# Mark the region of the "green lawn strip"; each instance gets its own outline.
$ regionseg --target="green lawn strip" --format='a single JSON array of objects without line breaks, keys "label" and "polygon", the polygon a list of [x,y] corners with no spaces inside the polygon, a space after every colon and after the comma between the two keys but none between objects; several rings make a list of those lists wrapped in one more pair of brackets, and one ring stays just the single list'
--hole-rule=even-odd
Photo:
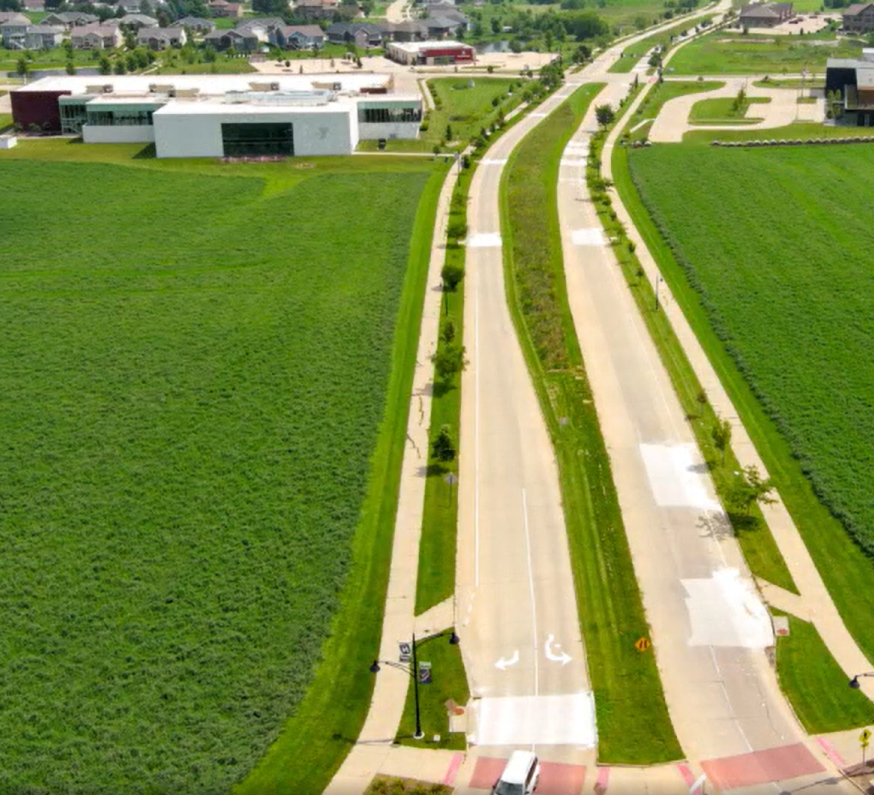
[{"label": "green lawn strip", "polygon": [[556,194],[559,163],[563,150],[603,83],[584,86],[525,138],[512,154],[502,179],[501,195],[506,281],[509,307],[557,455],[561,489],[577,599],[599,726],[599,760],[617,763],[649,764],[680,758],[682,754],[671,725],[654,656],[637,652],[633,642],[649,633],[606,452],[566,296]]},{"label": "green lawn strip", "polygon": [[629,46],[622,52],[621,57],[612,64],[608,71],[612,73],[626,73],[631,71],[644,55],[657,46],[665,47],[670,45],[673,37],[688,31],[693,31],[704,22],[709,22],[715,16],[711,14],[699,18],[686,20],[649,36]]},{"label": "green lawn strip", "polygon": [[6,131],[13,126],[13,120],[11,114],[0,114],[0,132]]},{"label": "green lawn strip", "polygon": [[739,105],[735,97],[723,97],[698,100],[692,107],[689,116],[690,123],[700,125],[725,124],[751,124],[761,122],[762,118],[748,117],[747,114],[753,104],[769,104],[771,98],[756,97],[748,98]]},{"label": "green lawn strip", "polygon": [[675,75],[782,74],[799,74],[804,69],[823,72],[828,58],[859,58],[863,44],[861,40],[849,39],[839,39],[835,45],[815,45],[812,41],[833,41],[835,36],[826,32],[804,36],[786,36],[762,34],[745,35],[725,30],[717,30],[693,41],[682,48],[670,62],[670,67]]},{"label": "green lawn strip", "polygon": [[789,443],[766,412],[712,327],[699,295],[688,282],[684,271],[657,227],[630,180],[625,185],[617,179],[617,186],[637,227],[657,261],[661,271],[729,395],[796,525],[847,627],[868,658],[874,660],[874,636],[870,631],[870,617],[874,612],[874,595],[870,588],[872,562],[853,541],[843,526],[818,499]]},{"label": "green lawn strip", "polygon": [[[432,684],[419,684],[420,712],[420,723],[425,737],[421,740],[415,740],[415,689],[412,681],[408,689],[403,713],[396,740],[400,744],[416,747],[436,749],[467,750],[465,732],[449,732],[447,701],[451,701],[464,708],[470,700],[470,691],[459,645],[448,643],[450,628],[440,636],[416,641],[418,663],[431,662]],[[434,735],[440,735],[439,743],[433,741]],[[396,675],[403,675],[402,671],[397,671]]]},{"label": "green lawn strip", "polygon": [[[460,426],[461,392],[461,372],[446,381],[435,381],[431,407],[429,434],[429,448],[423,457],[428,462],[418,568],[415,614],[419,615],[453,595],[455,589],[458,497],[457,488],[444,480],[449,473],[458,475],[458,457],[451,463],[440,462],[431,457],[432,444],[443,426],[448,425],[455,440],[457,452],[461,451]],[[464,322],[464,279],[454,292],[444,292],[441,301],[441,324],[446,319],[453,323],[455,330],[454,344],[463,344]],[[456,184],[450,208],[449,224],[466,223],[468,192],[473,173],[473,169],[463,169]],[[465,251],[461,245],[450,243],[446,249],[445,263],[464,265]],[[441,351],[446,344],[441,337],[438,341],[437,351]]]},{"label": "green lawn strip", "polygon": [[[596,200],[595,204],[608,236],[618,237],[620,242],[614,249],[627,281],[689,421],[699,448],[707,464],[718,496],[725,505],[728,490],[740,466],[732,450],[728,448],[724,457],[713,442],[712,429],[719,420],[709,403],[702,407],[697,399],[702,387],[666,315],[655,311],[655,295],[652,284],[639,276],[640,265],[621,224],[614,216],[608,202]],[[793,593],[799,592],[759,508],[754,506],[748,514],[729,514],[742,550],[752,573]],[[639,199],[630,179],[627,162],[628,150],[617,145],[613,150],[612,166],[614,185],[631,217],[657,262],[662,263],[658,240],[650,240],[638,219],[641,211]],[[602,143],[593,141],[592,152],[599,157]]]},{"label": "green lawn strip", "polygon": [[[776,664],[779,682],[796,715],[809,734],[821,734],[852,729],[871,724],[874,719],[874,710],[870,701],[863,693],[848,686],[847,676],[836,662],[813,624],[793,616],[788,616],[790,635],[777,637]],[[783,615],[777,611],[773,611],[775,615]]]},{"label": "green lawn strip", "polygon": [[708,144],[715,140],[723,141],[800,140],[807,143],[819,139],[836,139],[868,137],[871,133],[867,127],[831,126],[809,122],[797,122],[783,127],[751,130],[694,130],[684,133],[683,143],[696,143]]},{"label": "green lawn strip", "polygon": [[354,542],[353,564],[331,635],[323,648],[323,658],[301,704],[261,763],[235,790],[235,795],[268,795],[275,792],[291,795],[320,795],[358,737],[369,707],[374,680],[367,670],[378,652],[391,559],[391,549],[418,337],[409,331],[420,327],[436,208],[445,173],[441,168],[432,174],[419,203],[399,314],[385,417],[371,467],[368,494]]},{"label": "green lawn strip", "polygon": [[821,89],[825,87],[825,83],[824,78],[817,78],[814,72],[811,76],[804,79],[798,78],[769,78],[754,81],[752,85],[756,87],[766,88],[795,89],[810,89],[817,88]]},{"label": "green lawn strip", "polygon": [[646,140],[649,134],[650,125],[641,123],[647,121],[651,122],[655,120],[665,104],[672,99],[697,93],[719,89],[724,86],[725,82],[713,81],[666,81],[654,84],[638,107],[623,136],[623,140],[637,141]]}]

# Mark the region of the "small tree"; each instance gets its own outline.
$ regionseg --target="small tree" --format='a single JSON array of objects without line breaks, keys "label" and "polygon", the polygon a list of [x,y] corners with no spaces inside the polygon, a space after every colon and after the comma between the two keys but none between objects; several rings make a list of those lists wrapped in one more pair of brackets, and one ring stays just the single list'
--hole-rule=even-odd
[{"label": "small tree", "polygon": [[73,60],[68,60],[66,63],[66,73],[69,75],[76,75],[76,69]]},{"label": "small tree", "polygon": [[101,75],[108,75],[111,73],[112,67],[110,60],[104,55],[102,55],[99,61],[99,70]]},{"label": "small tree", "polygon": [[605,128],[613,122],[615,118],[615,114],[612,108],[609,104],[604,104],[596,107],[595,111],[598,124],[603,128]]},{"label": "small tree", "polygon": [[744,468],[732,481],[727,491],[726,500],[730,507],[748,516],[753,504],[772,504],[777,501],[770,495],[774,489],[774,485],[771,479],[763,479],[756,466],[751,465]]},{"label": "small tree", "polygon": [[447,292],[455,292],[458,286],[464,277],[464,266],[459,263],[447,262],[443,267],[441,273],[444,289]]},{"label": "small tree", "polygon": [[454,219],[449,224],[447,228],[447,236],[456,241],[465,237],[468,231],[468,227],[465,221],[460,219]]},{"label": "small tree", "polygon": [[28,62],[26,58],[19,58],[16,65],[16,70],[19,75],[23,77],[28,75],[29,71],[29,66]]},{"label": "small tree", "polygon": [[441,324],[440,333],[440,340],[448,344],[454,341],[456,334],[455,323],[449,318],[445,318]]},{"label": "small tree", "polygon": [[442,346],[432,357],[431,360],[434,365],[437,376],[443,381],[447,381],[453,377],[456,373],[460,372],[466,367],[465,352],[465,347],[453,343]]},{"label": "small tree", "polygon": [[728,420],[718,418],[711,432],[712,438],[716,447],[722,454],[722,462],[725,463],[726,450],[730,444],[732,433],[732,427]]},{"label": "small tree", "polygon": [[703,416],[704,408],[707,404],[708,400],[705,390],[701,388],[696,396],[696,400],[699,405],[699,417]]},{"label": "small tree", "polygon": [[437,435],[432,444],[432,457],[442,463],[450,463],[456,458],[457,450],[455,442],[452,436],[450,426],[448,425],[443,425]]}]

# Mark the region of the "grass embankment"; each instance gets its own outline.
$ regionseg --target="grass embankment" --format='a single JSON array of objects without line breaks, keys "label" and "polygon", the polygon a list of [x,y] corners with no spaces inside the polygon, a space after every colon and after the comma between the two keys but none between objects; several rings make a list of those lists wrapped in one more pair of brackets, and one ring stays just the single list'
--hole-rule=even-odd
[{"label": "grass embankment", "polygon": [[600,761],[642,764],[669,761],[682,755],[669,718],[654,657],[634,650],[634,641],[649,634],[606,452],[566,296],[556,194],[559,162],[565,146],[603,84],[582,87],[526,137],[513,154],[503,177],[501,194],[506,280],[510,309],[556,452],[578,605],[597,713]]},{"label": "grass embankment", "polygon": [[0,114],[0,132],[7,130],[12,127],[13,123],[13,119],[11,114]]},{"label": "grass embankment", "polygon": [[[866,302],[874,277],[856,243],[869,237],[874,220],[864,211],[847,216],[846,206],[868,207],[862,198],[871,188],[874,148],[861,145],[850,147],[720,150],[674,145],[631,155],[631,174],[642,191],[643,202],[627,183],[627,205],[731,398],[779,490],[847,626],[869,659],[874,659],[874,635],[869,631],[874,597],[869,586],[873,563],[860,546],[872,547],[871,459],[874,419],[869,409],[874,362],[864,329],[872,327],[872,307]],[[788,245],[779,245],[770,227],[776,217],[791,218],[805,216],[807,234]],[[684,190],[696,200],[696,223],[683,219],[675,202],[655,185],[663,179],[667,191]],[[815,205],[798,188],[799,183],[817,192]],[[681,164],[688,183],[670,170]]]},{"label": "grass embankment", "polygon": [[647,139],[651,125],[667,102],[675,98],[717,89],[724,86],[724,82],[712,81],[674,81],[668,82],[656,83],[649,91],[638,107],[632,120],[623,136],[627,141],[639,141]]},{"label": "grass embankment", "polygon": [[748,117],[747,114],[752,105],[770,103],[770,98],[758,97],[749,97],[738,103],[736,98],[725,97],[719,98],[701,99],[692,106],[689,117],[689,122],[696,125],[751,124],[760,122],[763,118]]},{"label": "grass embankment", "polygon": [[622,53],[619,59],[612,64],[608,71],[612,73],[626,73],[631,71],[641,58],[657,46],[663,47],[665,53],[673,42],[674,37],[685,38],[685,34],[698,30],[702,22],[709,22],[715,15],[707,15],[700,18],[686,20],[649,36],[627,47]]},{"label": "grass embankment", "polygon": [[[431,662],[432,684],[419,684],[420,708],[420,723],[425,737],[421,740],[414,740],[415,724],[415,693],[413,683],[409,687],[403,713],[396,740],[403,745],[426,748],[466,750],[466,738],[463,732],[449,732],[449,719],[446,705],[449,700],[462,707],[470,701],[470,693],[460,647],[449,643],[451,628],[440,636],[416,641],[418,663]],[[440,734],[440,740],[435,743],[433,737]]]},{"label": "grass embankment", "polygon": [[811,76],[804,79],[798,78],[774,78],[768,77],[767,79],[755,80],[752,85],[756,87],[766,88],[795,89],[821,89],[825,87],[825,82],[824,78],[817,78],[815,72]]},{"label": "grass embankment", "polygon": [[862,692],[849,687],[847,676],[834,659],[813,624],[789,615],[790,635],[777,637],[776,656],[777,672],[781,687],[786,694],[797,716],[809,734],[820,734],[857,728],[871,723],[874,718],[871,702]]},{"label": "grass embankment", "polygon": [[[724,453],[717,449],[711,432],[720,419],[708,402],[702,405],[698,400],[702,387],[666,315],[655,309],[655,294],[653,286],[643,276],[642,268],[624,228],[612,209],[609,195],[602,189],[600,173],[600,161],[605,133],[593,135],[587,178],[597,212],[607,235],[618,240],[614,252],[674,388],[688,419],[718,495],[724,505],[729,505],[728,495],[740,466],[730,446]],[[754,505],[748,513],[727,512],[752,574],[797,594],[797,588],[759,508]],[[612,170],[615,187],[639,230],[638,218],[632,211],[636,194],[630,182],[627,165],[628,149],[618,146],[613,149]],[[656,256],[652,242],[645,237],[648,248]]]},{"label": "grass embankment", "polygon": [[[834,35],[826,32],[806,36],[754,34],[745,35],[718,29],[685,45],[668,64],[676,75],[785,74],[800,74],[803,69],[824,72],[827,58],[857,58],[861,56],[862,40],[836,39]],[[823,43],[814,45],[815,40]]]},{"label": "grass embankment", "polygon": [[[427,476],[425,491],[423,521],[420,543],[415,614],[419,615],[453,595],[455,588],[457,533],[458,489],[445,481],[448,474],[458,475],[458,457],[450,463],[439,462],[431,456],[433,442],[443,426],[448,424],[460,453],[461,373],[457,373],[450,378],[435,382],[431,406]],[[455,337],[451,344],[464,344],[464,279],[454,292],[443,292],[441,302],[441,324],[448,320],[454,325]],[[457,181],[450,205],[449,228],[459,224],[466,227],[468,195],[473,169],[463,169]],[[457,241],[451,240],[447,245],[444,263],[465,267],[465,250]],[[448,343],[441,338],[438,342],[438,352]]]},{"label": "grass embankment", "polygon": [[379,775],[374,777],[363,795],[451,795],[454,791],[452,787],[412,779]]},{"label": "grass embankment", "polygon": [[[130,160],[127,165],[25,161],[30,152],[58,162],[68,153],[119,159],[115,147],[73,146],[64,141],[37,141],[0,155],[3,183],[18,198],[6,202],[4,240],[21,254],[3,265],[2,429],[3,575],[8,597],[0,601],[7,651],[3,697],[10,723],[2,734],[2,790],[83,792],[224,791],[250,771],[293,714],[249,791],[321,792],[364,720],[372,685],[366,669],[378,646],[413,363],[428,251],[440,176],[429,163],[395,165],[389,157],[372,169],[366,158],[313,161],[306,171],[275,163],[224,170],[218,162]],[[49,189],[90,231],[71,238],[67,224],[40,217],[31,205]],[[316,233],[340,225],[367,244],[353,260],[336,236]],[[131,205],[141,222],[178,241],[171,251],[128,222]],[[341,390],[351,371],[356,373],[356,389]],[[106,192],[127,200],[106,205]],[[17,714],[31,715],[23,731]]]}]

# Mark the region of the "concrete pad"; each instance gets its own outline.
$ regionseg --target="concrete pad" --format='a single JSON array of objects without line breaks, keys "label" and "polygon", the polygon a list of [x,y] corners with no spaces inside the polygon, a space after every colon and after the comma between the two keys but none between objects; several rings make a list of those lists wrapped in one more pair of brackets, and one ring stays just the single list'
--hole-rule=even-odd
[{"label": "concrete pad", "polygon": [[825,768],[803,743],[791,745],[730,757],[702,762],[702,766],[706,773],[711,784],[718,789],[726,790],[759,785],[824,772]]},{"label": "concrete pad", "polygon": [[659,507],[690,507],[705,510],[721,510],[720,505],[709,496],[706,490],[704,472],[700,470],[704,465],[695,463],[694,444],[671,445],[649,444],[641,444],[640,449],[654,498]]},{"label": "concrete pad", "polygon": [[478,248],[501,247],[502,243],[501,235],[498,233],[479,233],[473,235],[466,240],[466,245],[471,248]]},{"label": "concrete pad", "polygon": [[474,705],[477,712],[476,735],[468,737],[470,741],[479,745],[511,746],[518,745],[574,745],[582,747],[594,747],[597,742],[597,731],[595,719],[594,698],[592,692],[582,692],[578,694],[538,696],[513,696],[482,699]]},{"label": "concrete pad", "polygon": [[480,166],[502,166],[507,164],[508,159],[484,159],[480,161]]},{"label": "concrete pad", "polygon": [[550,762],[542,762],[537,788],[538,795],[579,795],[582,791],[584,785],[586,770],[585,766],[579,765]]},{"label": "concrete pad", "polygon": [[688,641],[689,646],[733,647],[763,649],[774,645],[773,627],[767,610],[754,590],[752,581],[741,577],[737,569],[722,569],[705,579],[682,579],[682,584],[687,593],[686,602],[692,633]]},{"label": "concrete pad", "polygon": [[588,246],[602,246],[606,245],[606,240],[601,227],[578,229],[571,231],[571,240],[573,245]]}]

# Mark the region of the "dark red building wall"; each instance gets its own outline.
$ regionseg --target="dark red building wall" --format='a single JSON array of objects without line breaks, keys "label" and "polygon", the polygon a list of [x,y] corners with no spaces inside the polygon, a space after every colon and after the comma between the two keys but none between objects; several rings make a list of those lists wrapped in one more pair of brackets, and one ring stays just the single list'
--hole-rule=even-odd
[{"label": "dark red building wall", "polygon": [[12,91],[10,95],[13,119],[15,124],[26,130],[34,123],[46,132],[60,133],[60,115],[58,98],[63,95],[69,95],[71,91]]}]

